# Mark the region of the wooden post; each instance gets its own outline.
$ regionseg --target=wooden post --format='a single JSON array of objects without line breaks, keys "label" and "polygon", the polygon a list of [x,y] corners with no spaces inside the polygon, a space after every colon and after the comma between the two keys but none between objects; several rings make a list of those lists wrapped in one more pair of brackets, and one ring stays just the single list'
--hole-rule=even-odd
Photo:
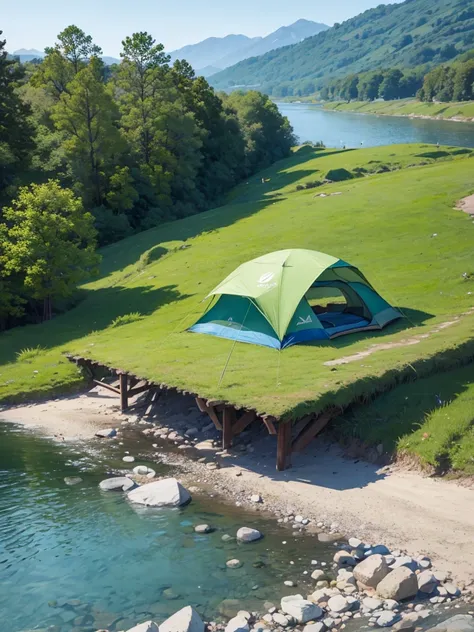
[{"label": "wooden post", "polygon": [[277,456],[276,469],[281,472],[291,465],[291,442],[292,426],[291,421],[285,422],[281,422],[278,424],[277,439]]},{"label": "wooden post", "polygon": [[128,393],[127,388],[128,384],[127,375],[123,373],[119,374],[120,394],[120,400],[121,410],[124,411],[128,408]]},{"label": "wooden post", "polygon": [[235,410],[233,407],[225,406],[223,414],[223,449],[227,449],[231,447],[232,443],[233,431],[233,425],[235,421]]}]

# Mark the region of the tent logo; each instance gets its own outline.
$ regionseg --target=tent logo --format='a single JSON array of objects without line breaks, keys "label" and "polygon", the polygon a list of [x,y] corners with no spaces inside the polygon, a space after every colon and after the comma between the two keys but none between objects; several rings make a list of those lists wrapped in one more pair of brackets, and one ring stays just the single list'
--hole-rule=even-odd
[{"label": "tent logo", "polygon": [[274,275],[274,273],[272,272],[268,272],[264,274],[259,278],[259,283],[261,284],[265,284],[269,282],[273,279]]},{"label": "tent logo", "polygon": [[305,318],[304,319],[301,315],[299,318],[298,323],[297,321],[297,326],[306,325],[306,324],[310,324],[312,323],[312,319],[310,315],[309,315]]}]

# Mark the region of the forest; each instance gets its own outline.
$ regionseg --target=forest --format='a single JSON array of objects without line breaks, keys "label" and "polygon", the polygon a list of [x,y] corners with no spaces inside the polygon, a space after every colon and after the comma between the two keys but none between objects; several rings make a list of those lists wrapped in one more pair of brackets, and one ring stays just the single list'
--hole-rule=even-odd
[{"label": "forest", "polygon": [[390,100],[416,97],[423,101],[459,102],[474,100],[474,48],[451,63],[438,66],[426,73],[422,69],[402,70],[395,68],[373,71],[350,75],[339,79],[335,79],[322,88],[319,94],[321,99],[325,100],[362,101],[372,101],[376,99]]},{"label": "forest", "polygon": [[51,318],[60,301],[72,295],[79,282],[96,271],[100,259],[95,249],[137,232],[197,213],[219,204],[234,185],[289,154],[295,139],[290,124],[268,97],[257,92],[216,94],[203,77],[197,77],[187,61],[176,60],[172,66],[162,47],[146,32],[134,33],[122,41],[121,63],[106,67],[100,58],[102,51],[91,37],[73,24],[60,33],[42,61],[22,64],[6,55],[6,41],[0,41],[0,329]]}]

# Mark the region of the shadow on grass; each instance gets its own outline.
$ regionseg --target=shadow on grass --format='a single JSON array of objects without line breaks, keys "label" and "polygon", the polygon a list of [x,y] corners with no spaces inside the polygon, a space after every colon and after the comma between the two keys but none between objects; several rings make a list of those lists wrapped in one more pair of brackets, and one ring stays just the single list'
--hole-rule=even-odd
[{"label": "shadow on grass", "polygon": [[[196,237],[204,233],[216,231],[229,226],[240,220],[258,213],[279,199],[278,190],[294,183],[304,177],[314,174],[315,170],[304,169],[288,173],[286,171],[313,158],[318,158],[354,150],[318,150],[308,147],[302,147],[290,157],[277,162],[266,170],[250,177],[248,185],[241,184],[236,190],[237,194],[235,198],[222,202],[227,207],[224,213],[221,206],[193,215],[181,220],[174,220],[107,246],[101,251],[104,255],[100,277],[104,277],[137,262],[146,251],[166,241],[185,241]],[[261,183],[262,176],[271,179],[265,183]]]},{"label": "shadow on grass", "polygon": [[440,408],[453,402],[472,385],[473,367],[469,365],[450,370],[449,374],[443,373],[432,375],[410,383],[403,384],[388,392],[378,395],[369,405],[357,404],[353,406],[344,414],[334,421],[332,430],[339,437],[349,441],[354,439],[368,445],[383,443],[384,450],[394,452],[401,437],[414,433],[422,426],[428,416]]},{"label": "shadow on grass", "polygon": [[[118,317],[137,312],[142,316],[150,315],[158,309],[169,303],[185,299],[192,295],[182,294],[176,289],[177,285],[166,285],[159,288],[151,286],[142,286],[130,288],[119,286],[91,291],[87,299],[71,311],[52,320],[38,325],[29,325],[22,328],[16,328],[2,334],[2,346],[0,352],[0,363],[14,362],[21,342],[21,348],[34,347],[38,345],[46,349],[65,344],[70,341],[78,339],[96,331],[104,330],[111,325],[112,321]],[[114,330],[119,334],[119,327]]]}]

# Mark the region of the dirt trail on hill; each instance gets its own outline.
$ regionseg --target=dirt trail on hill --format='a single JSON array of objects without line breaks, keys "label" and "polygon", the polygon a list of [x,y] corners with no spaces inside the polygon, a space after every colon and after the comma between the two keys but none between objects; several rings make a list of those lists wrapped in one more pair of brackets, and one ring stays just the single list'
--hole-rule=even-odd
[{"label": "dirt trail on hill", "polygon": [[463,211],[468,214],[472,216],[474,216],[474,194],[472,195],[467,197],[459,201],[456,208]]},{"label": "dirt trail on hill", "polygon": [[[398,468],[381,468],[360,460],[346,459],[338,447],[327,445],[317,440],[301,455],[293,455],[293,468],[281,473],[275,472],[276,437],[267,436],[253,444],[254,451],[243,455],[238,450],[221,458],[222,469],[211,471],[202,463],[193,462],[188,468],[193,481],[207,480],[228,499],[247,498],[253,493],[262,494],[264,509],[286,511],[290,510],[326,524],[337,524],[337,530],[349,536],[357,536],[369,543],[383,543],[390,547],[406,550],[410,555],[426,554],[433,558],[437,570],[451,571],[456,579],[470,582],[474,577],[474,489],[448,481],[432,479]],[[33,405],[0,410],[0,420],[18,423],[39,429],[48,435],[60,440],[92,437],[98,428],[118,426],[126,417],[119,410],[117,396],[96,388],[86,394]]]}]

